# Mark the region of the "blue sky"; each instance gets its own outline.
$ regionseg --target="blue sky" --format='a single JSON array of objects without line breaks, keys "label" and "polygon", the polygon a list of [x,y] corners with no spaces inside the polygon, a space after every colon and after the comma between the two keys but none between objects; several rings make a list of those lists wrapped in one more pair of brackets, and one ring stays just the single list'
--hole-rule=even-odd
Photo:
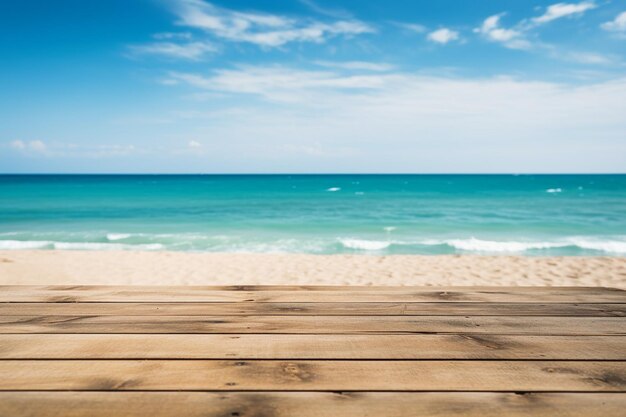
[{"label": "blue sky", "polygon": [[208,1],[198,0],[24,0],[0,2],[0,172],[264,172],[625,172],[626,162],[626,0],[604,0],[569,2],[502,0],[449,1],[361,0]]}]

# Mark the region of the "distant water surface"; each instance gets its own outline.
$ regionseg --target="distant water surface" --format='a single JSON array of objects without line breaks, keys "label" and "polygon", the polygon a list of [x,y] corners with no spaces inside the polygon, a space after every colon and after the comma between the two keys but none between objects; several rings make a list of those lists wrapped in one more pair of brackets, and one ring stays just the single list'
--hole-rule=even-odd
[{"label": "distant water surface", "polygon": [[0,249],[103,249],[336,254],[454,254],[458,253],[552,255],[626,255],[626,175],[23,175],[0,175]]}]

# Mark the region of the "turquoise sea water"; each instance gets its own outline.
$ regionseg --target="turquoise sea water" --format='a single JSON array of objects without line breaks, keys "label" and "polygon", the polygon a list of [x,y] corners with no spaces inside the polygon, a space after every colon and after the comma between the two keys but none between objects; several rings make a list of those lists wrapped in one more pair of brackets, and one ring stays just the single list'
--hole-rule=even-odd
[{"label": "turquoise sea water", "polygon": [[121,249],[231,252],[395,254],[442,254],[465,253],[545,255],[626,255],[626,175],[179,175],[0,175],[0,249]]}]

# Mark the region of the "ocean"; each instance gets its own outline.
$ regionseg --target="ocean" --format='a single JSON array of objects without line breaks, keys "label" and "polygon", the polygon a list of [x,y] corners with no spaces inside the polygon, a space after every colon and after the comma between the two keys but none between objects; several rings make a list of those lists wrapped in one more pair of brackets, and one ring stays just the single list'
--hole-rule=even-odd
[{"label": "ocean", "polygon": [[538,256],[626,256],[626,175],[0,175],[0,249],[151,250],[272,253],[351,254],[508,254]]}]

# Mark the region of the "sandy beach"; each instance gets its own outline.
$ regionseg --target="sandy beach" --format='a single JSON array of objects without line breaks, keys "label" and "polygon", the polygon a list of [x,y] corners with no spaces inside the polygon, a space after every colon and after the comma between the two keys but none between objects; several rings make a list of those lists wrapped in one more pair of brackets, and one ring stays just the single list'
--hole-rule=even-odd
[{"label": "sandy beach", "polygon": [[119,285],[234,285],[255,284],[278,285],[285,284],[320,285],[426,285],[463,286],[470,285],[493,286],[602,286],[626,288],[626,258],[610,257],[531,257],[456,255],[435,256],[401,255],[387,256],[351,255],[242,254],[169,252],[106,251],[0,251],[0,284],[39,284],[43,285],[66,284]]}]

